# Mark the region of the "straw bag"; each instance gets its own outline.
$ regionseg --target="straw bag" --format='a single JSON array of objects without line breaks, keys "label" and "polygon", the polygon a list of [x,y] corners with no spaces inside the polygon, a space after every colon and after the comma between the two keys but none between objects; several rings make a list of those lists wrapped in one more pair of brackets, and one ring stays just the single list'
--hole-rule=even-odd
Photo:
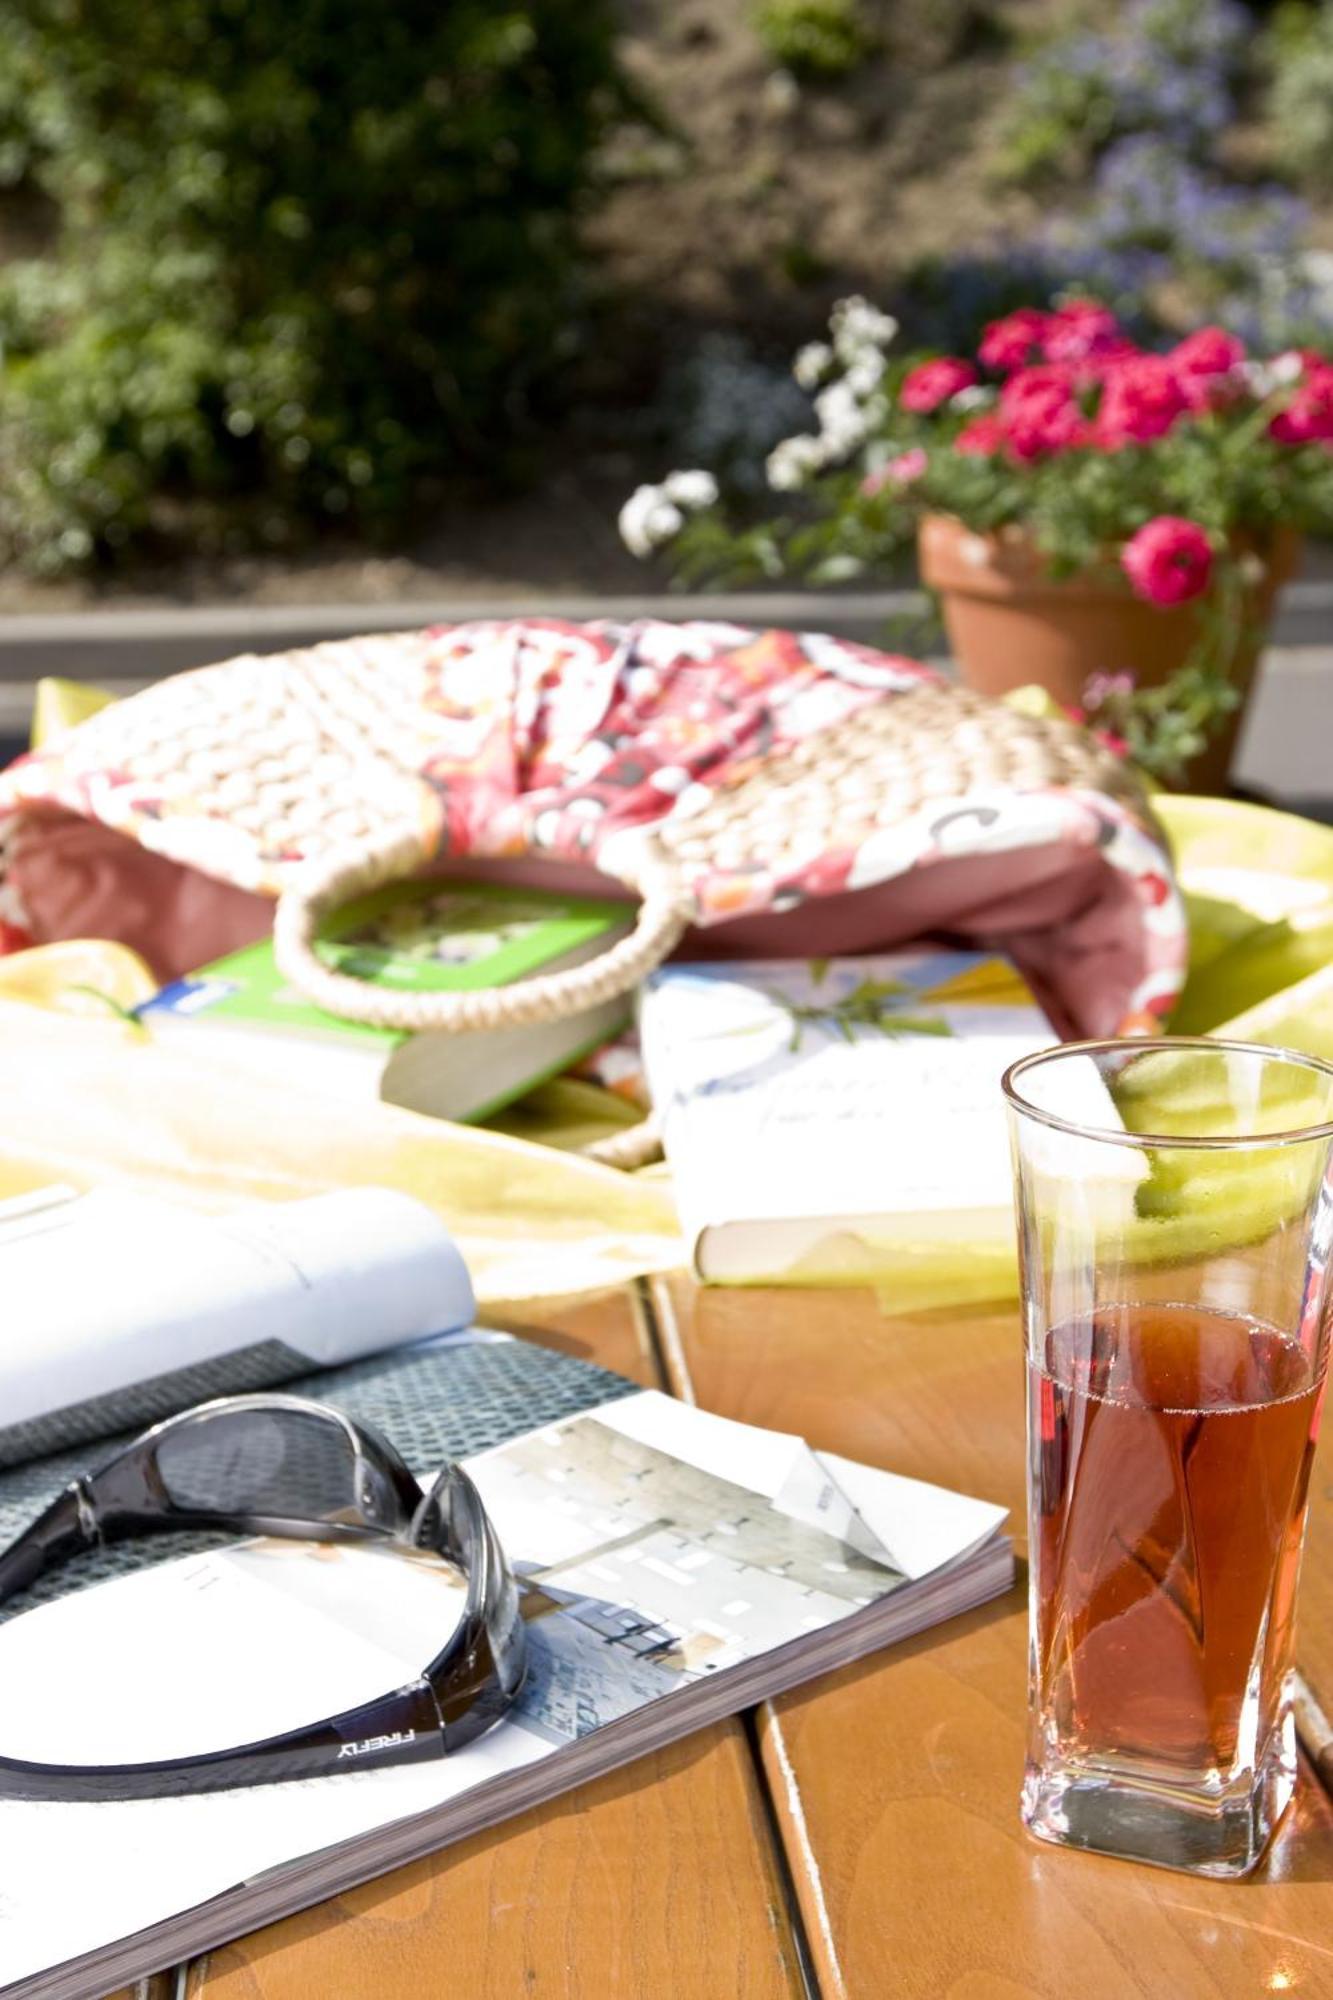
[{"label": "straw bag", "polygon": [[[405,1029],[478,1029],[572,1012],[631,989],[691,931],[692,952],[814,954],[882,949],[940,931],[1010,950],[1063,1032],[1102,1033],[1150,1025],[1173,1003],[1183,976],[1186,932],[1163,841],[1135,778],[1081,730],[1023,716],[944,682],[917,663],[822,636],[695,622],[578,625],[532,618],[367,637],[182,673],[90,718],[0,774],[0,944],[99,934],[135,946],[165,979],[273,930],[282,973],[318,1005],[352,1019]],[[390,879],[424,870],[607,891],[609,879],[640,899],[635,929],[595,962],[488,992],[394,995],[329,970],[312,948],[317,922],[333,905]]]}]

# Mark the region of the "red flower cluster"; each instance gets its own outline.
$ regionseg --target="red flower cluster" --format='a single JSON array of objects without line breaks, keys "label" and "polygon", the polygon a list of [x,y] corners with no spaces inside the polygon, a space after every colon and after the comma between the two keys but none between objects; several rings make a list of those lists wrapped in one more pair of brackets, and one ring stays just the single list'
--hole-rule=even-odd
[{"label": "red flower cluster", "polygon": [[[989,324],[978,345],[977,362],[958,356],[938,357],[909,370],[898,393],[901,410],[940,418],[942,436],[918,440],[875,476],[875,486],[921,482],[929,505],[948,508],[949,482],[929,480],[932,464],[947,471],[948,458],[1005,460],[1010,467],[1029,468],[1066,453],[1115,454],[1145,451],[1183,426],[1207,425],[1214,412],[1220,420],[1197,433],[1202,444],[1216,445],[1225,484],[1225,448],[1235,436],[1246,449],[1255,443],[1249,412],[1260,409],[1270,437],[1280,445],[1315,446],[1333,454],[1333,362],[1309,351],[1251,364],[1241,340],[1217,325],[1200,328],[1163,353],[1144,351],[1127,337],[1110,310],[1091,299],[1072,299],[1053,312],[1025,307]],[[1180,515],[1160,514],[1131,533],[1127,524],[1105,539],[1121,542],[1120,563],[1136,595],[1161,608],[1185,604],[1209,591],[1217,561],[1225,560],[1225,538]],[[1108,493],[1129,492],[1140,482],[1154,492],[1154,466],[1128,460],[1125,480],[1108,483]],[[957,489],[966,516],[971,485]],[[1002,493],[1006,508],[1019,505],[1018,494]],[[1124,502],[1132,522],[1141,502]],[[982,386],[981,370],[990,371],[992,386]],[[1243,404],[1243,423],[1228,421]],[[1296,465],[1291,476],[1299,483],[1305,468]]]},{"label": "red flower cluster", "polygon": [[983,367],[1007,375],[1030,364],[1037,357],[1094,378],[1109,361],[1134,351],[1111,311],[1096,301],[1077,297],[1051,312],[1024,307],[986,326],[977,352]]},{"label": "red flower cluster", "polygon": [[[1005,455],[1024,464],[1073,448],[1113,451],[1163,438],[1182,419],[1222,406],[1244,391],[1245,349],[1237,338],[1214,325],[1197,330],[1164,355],[1140,351],[1124,334],[1110,310],[1090,299],[1073,299],[1051,313],[1024,307],[987,326],[977,352],[982,366],[1004,377],[994,412],[975,417],[959,431],[953,447],[964,455]],[[1333,436],[1333,367],[1305,356],[1306,375],[1289,408],[1275,420],[1271,433],[1286,443]],[[963,357],[940,357],[910,370],[898,396],[903,410],[929,415],[979,380],[975,366]]]}]

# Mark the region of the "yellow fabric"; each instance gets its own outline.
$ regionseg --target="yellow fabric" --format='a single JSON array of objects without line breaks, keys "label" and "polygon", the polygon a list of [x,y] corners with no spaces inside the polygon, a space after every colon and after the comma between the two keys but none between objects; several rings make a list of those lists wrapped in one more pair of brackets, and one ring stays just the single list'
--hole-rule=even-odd
[{"label": "yellow fabric", "polygon": [[141,1004],[156,990],[158,982],[141,956],[126,947],[109,940],[66,940],[0,958],[0,998],[26,1002],[64,1013],[88,1015],[105,1020]]},{"label": "yellow fabric", "polygon": [[488,1129],[563,1150],[579,1152],[642,1121],[643,1113],[614,1093],[590,1081],[566,1075],[537,1087],[487,1121]]},{"label": "yellow fabric", "polygon": [[30,735],[31,747],[37,748],[64,729],[78,723],[112,703],[114,697],[102,689],[79,682],[49,677],[39,680],[36,686]]},{"label": "yellow fabric", "polygon": [[90,971],[93,952],[108,953],[107,979],[120,948],[86,944],[74,955],[68,947],[40,947],[0,963],[0,1197],[59,1180],[81,1186],[116,1183],[206,1207],[225,1207],[247,1198],[289,1199],[347,1185],[372,1184],[400,1188],[430,1203],[454,1231],[485,1305],[601,1289],[683,1261],[670,1191],[555,1150],[481,1130],[459,1127],[376,1102],[353,1104],[291,1089],[276,1107],[272,1090],[242,1067],[230,1069],[213,1055],[202,1065],[101,1006],[99,1018],[67,1010],[68,993],[46,954],[62,951],[82,974]]},{"label": "yellow fabric", "polygon": [[1170,1025],[1178,1032],[1222,1032],[1238,1015],[1333,960],[1333,827],[1242,802],[1160,794],[1154,803],[1172,845],[1189,918],[1191,945],[1189,978]]}]

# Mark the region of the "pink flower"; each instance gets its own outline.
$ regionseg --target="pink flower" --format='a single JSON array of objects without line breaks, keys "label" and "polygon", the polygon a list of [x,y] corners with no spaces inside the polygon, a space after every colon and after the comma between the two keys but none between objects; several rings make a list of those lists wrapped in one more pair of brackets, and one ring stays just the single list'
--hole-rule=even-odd
[{"label": "pink flower", "polygon": [[1237,368],[1245,358],[1245,347],[1239,339],[1218,326],[1206,326],[1185,337],[1171,350],[1168,358],[1178,374],[1209,376],[1226,374]]},{"label": "pink flower", "polygon": [[1072,378],[1068,368],[1039,364],[1014,372],[999,391],[999,407],[1002,413],[1011,413],[1035,403],[1072,397]]},{"label": "pink flower", "polygon": [[1054,362],[1079,363],[1125,343],[1114,315],[1105,307],[1092,299],[1076,299],[1068,302],[1047,318],[1042,340],[1042,349],[1047,360]]},{"label": "pink flower", "polygon": [[912,483],[925,472],[928,461],[926,451],[919,446],[906,451],[889,461],[884,470],[891,481],[900,486]]},{"label": "pink flower", "polygon": [[1185,603],[1207,590],[1212,574],[1213,552],[1206,532],[1198,523],[1183,517],[1164,515],[1152,519],[1127,542],[1121,552],[1121,563],[1136,594],[1152,603],[1164,607]]},{"label": "pink flower", "polygon": [[1214,408],[1234,393],[1236,374],[1245,357],[1245,348],[1238,338],[1215,326],[1208,326],[1197,330],[1177,344],[1167,357],[1186,401],[1192,409]]},{"label": "pink flower", "polygon": [[1333,366],[1326,363],[1311,367],[1286,407],[1275,416],[1269,426],[1269,434],[1278,442],[1297,445],[1317,440],[1333,440]]},{"label": "pink flower", "polygon": [[1008,421],[1006,428],[1007,448],[1014,458],[1026,462],[1057,453],[1084,442],[1086,428],[1076,405],[1071,399],[1064,404],[1030,405]]},{"label": "pink flower", "polygon": [[901,487],[912,483],[925,472],[928,462],[927,453],[922,447],[916,447],[904,452],[870,473],[861,481],[860,492],[864,497],[873,498],[889,486]]},{"label": "pink flower", "polygon": [[978,380],[977,371],[969,361],[953,357],[942,357],[920,364],[909,372],[902,383],[899,398],[902,409],[925,414],[933,411],[960,391],[975,384]]},{"label": "pink flower", "polygon": [[1094,428],[1095,441],[1101,448],[1115,450],[1128,443],[1146,443],[1168,432],[1187,407],[1187,400],[1174,368],[1165,357],[1144,354],[1117,364],[1107,375]]},{"label": "pink flower", "polygon": [[1047,324],[1047,315],[1033,308],[1021,308],[987,325],[978,348],[979,359],[985,367],[1006,374],[1025,365],[1031,357],[1032,350],[1041,340]]},{"label": "pink flower", "polygon": [[1088,711],[1096,711],[1115,699],[1132,696],[1135,684],[1133,675],[1127,671],[1111,672],[1095,672],[1089,676],[1084,686],[1084,700]]},{"label": "pink flower", "polygon": [[991,456],[1003,450],[1006,439],[1004,427],[995,415],[983,415],[975,418],[962,429],[955,438],[953,449],[963,455]]},{"label": "pink flower", "polygon": [[1024,462],[1053,453],[1082,441],[1085,425],[1068,372],[1057,367],[1041,366],[1021,370],[1010,377],[1000,394],[999,417],[1010,454]]}]

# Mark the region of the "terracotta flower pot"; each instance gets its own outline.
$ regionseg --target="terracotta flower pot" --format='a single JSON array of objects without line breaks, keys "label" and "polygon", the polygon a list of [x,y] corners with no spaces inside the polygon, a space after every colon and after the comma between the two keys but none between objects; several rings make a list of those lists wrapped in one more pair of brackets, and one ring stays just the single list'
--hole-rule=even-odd
[{"label": "terracotta flower pot", "polygon": [[[1040,683],[1064,706],[1080,707],[1086,682],[1093,673],[1129,671],[1140,686],[1159,685],[1183,664],[1200,632],[1198,605],[1158,608],[1136,597],[1113,568],[1064,580],[1053,579],[1025,534],[1011,530],[989,536],[975,533],[950,516],[930,515],[921,522],[918,540],[919,569],[925,585],[938,594],[946,632],[963,681],[980,692],[998,696],[1025,684]],[[1225,718],[1207,747],[1188,767],[1188,786],[1201,792],[1224,789],[1261,645],[1279,587],[1295,570],[1300,544],[1294,533],[1284,532],[1270,550],[1264,576],[1254,587],[1249,625],[1253,633],[1233,662],[1232,677],[1242,696],[1242,705]]]}]

